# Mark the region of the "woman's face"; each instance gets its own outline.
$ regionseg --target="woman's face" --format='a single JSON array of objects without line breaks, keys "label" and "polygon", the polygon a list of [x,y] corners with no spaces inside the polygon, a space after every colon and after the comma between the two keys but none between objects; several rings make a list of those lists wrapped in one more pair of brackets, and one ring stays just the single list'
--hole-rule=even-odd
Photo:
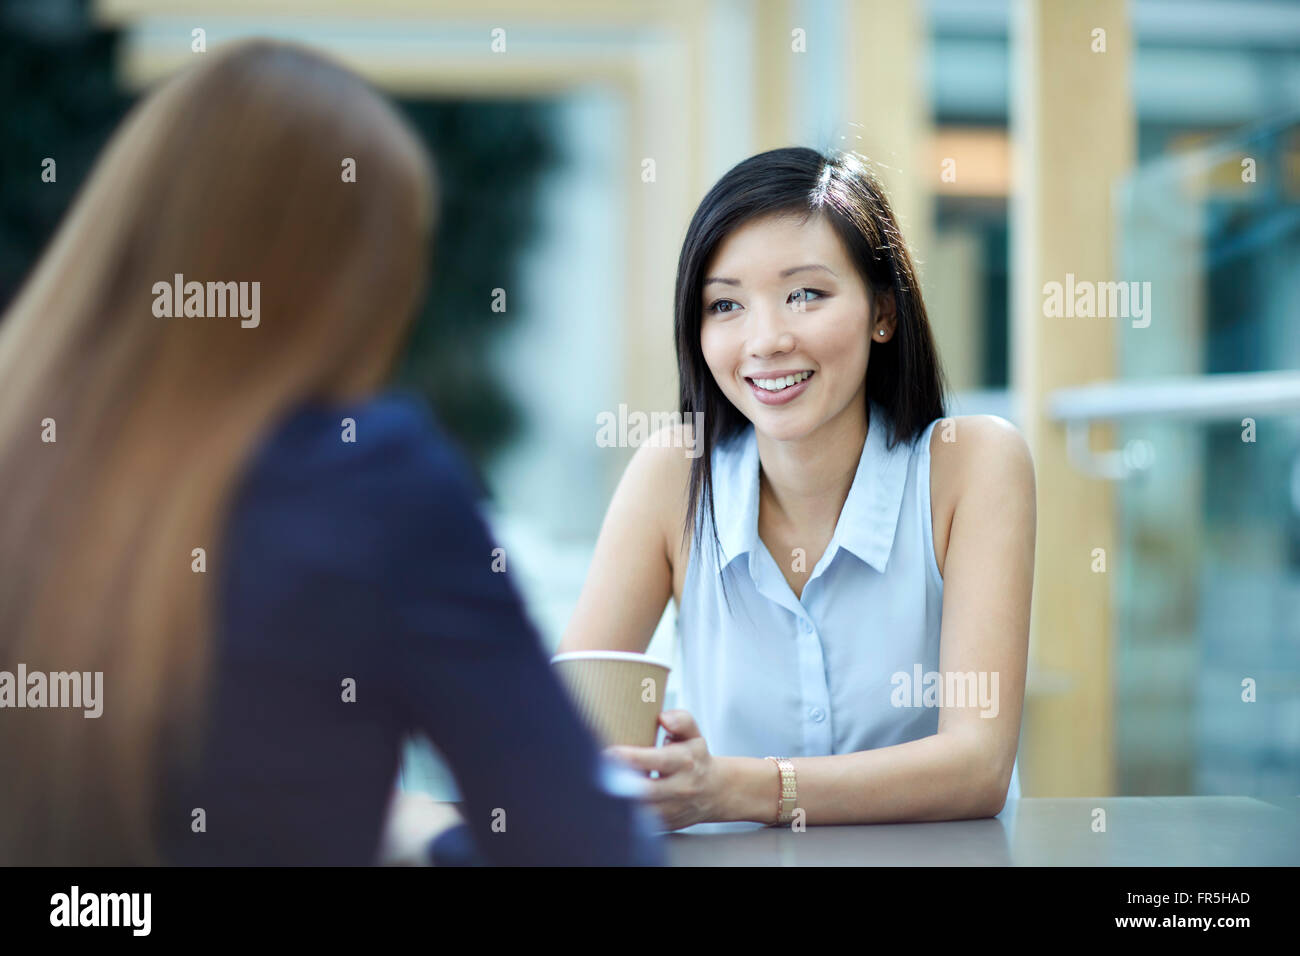
[{"label": "woman's face", "polygon": [[818,214],[802,224],[797,216],[780,215],[751,220],[725,237],[705,271],[702,292],[701,348],[705,360],[723,394],[770,440],[797,442],[844,414],[865,417],[865,380],[871,344],[889,341],[894,331],[892,295],[880,296],[877,319],[872,322],[872,297],[828,221]]}]

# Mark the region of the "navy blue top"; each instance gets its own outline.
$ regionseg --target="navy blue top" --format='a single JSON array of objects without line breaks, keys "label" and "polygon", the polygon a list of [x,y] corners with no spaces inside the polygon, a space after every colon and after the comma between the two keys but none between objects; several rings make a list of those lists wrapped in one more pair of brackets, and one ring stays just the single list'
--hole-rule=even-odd
[{"label": "navy blue top", "polygon": [[[177,864],[373,864],[406,734],[425,733],[446,759],[459,787],[466,824],[441,835],[430,848],[436,864],[657,865],[664,862],[648,811],[616,792],[615,777],[553,674],[507,574],[492,571],[493,543],[477,509],[468,472],[420,400],[392,392],[352,406],[305,406],[280,425],[254,458],[238,490],[217,565],[221,568],[208,726],[196,770],[170,774],[161,837],[165,852]],[[205,810],[206,832],[192,831],[193,808]],[[355,442],[343,441],[343,418],[355,419]],[[355,701],[345,700],[348,680],[355,689]]]}]

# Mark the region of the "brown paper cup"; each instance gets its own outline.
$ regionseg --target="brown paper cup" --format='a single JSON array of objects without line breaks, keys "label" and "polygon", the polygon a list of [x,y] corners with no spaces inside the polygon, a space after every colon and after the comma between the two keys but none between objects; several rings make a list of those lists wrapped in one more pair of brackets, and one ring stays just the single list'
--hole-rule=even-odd
[{"label": "brown paper cup", "polygon": [[598,738],[606,745],[654,746],[669,667],[642,654],[613,651],[587,651],[560,654],[552,658],[552,663],[580,713]]}]

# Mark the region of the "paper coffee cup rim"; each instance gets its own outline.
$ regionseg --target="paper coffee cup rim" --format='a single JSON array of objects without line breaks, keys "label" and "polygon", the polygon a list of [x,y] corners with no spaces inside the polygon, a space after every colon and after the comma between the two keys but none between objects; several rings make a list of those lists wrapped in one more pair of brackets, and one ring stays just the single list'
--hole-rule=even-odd
[{"label": "paper coffee cup rim", "polygon": [[641,653],[609,650],[592,650],[567,652],[555,655],[551,659],[551,663],[556,663],[571,660],[587,659],[636,661],[662,667],[671,671],[671,666],[667,663],[653,658]]}]

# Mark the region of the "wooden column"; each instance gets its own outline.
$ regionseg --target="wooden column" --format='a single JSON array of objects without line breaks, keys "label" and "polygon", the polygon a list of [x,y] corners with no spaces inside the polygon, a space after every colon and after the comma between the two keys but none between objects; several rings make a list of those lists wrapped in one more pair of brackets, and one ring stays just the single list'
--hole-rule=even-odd
[{"label": "wooden column", "polygon": [[870,159],[900,222],[901,229],[917,262],[924,292],[927,281],[933,219],[933,185],[939,179],[939,168],[931,168],[930,144],[932,132],[927,63],[929,42],[923,4],[883,0],[857,0],[843,4],[844,24],[842,54],[846,79],[844,141],[840,145],[857,150]]},{"label": "wooden column", "polygon": [[792,31],[796,26],[793,0],[756,0],[753,9],[753,42],[754,98],[753,102],[755,153],[793,145],[791,128],[792,80],[796,54],[791,47]]},{"label": "wooden column", "polygon": [[[1045,419],[1045,397],[1057,388],[1114,377],[1116,319],[1047,317],[1044,308],[1044,283],[1065,282],[1067,273],[1094,283],[1113,280],[1115,227],[1111,187],[1133,165],[1134,115],[1130,89],[1131,35],[1125,0],[1067,3],[1056,0],[1021,0],[1013,9],[1013,363],[1012,376],[1025,434],[1034,453],[1038,492],[1038,535],[1029,668],[1058,689],[1027,700],[1021,750],[1022,785],[1025,796],[1099,796],[1113,793],[1115,776],[1112,665],[1112,580],[1117,571],[1114,490],[1106,481],[1084,477],[1067,463],[1064,428]],[[1095,548],[1105,549],[1107,571],[1093,571]],[[1108,429],[1098,429],[1093,441],[1099,447],[1113,439]]]}]

